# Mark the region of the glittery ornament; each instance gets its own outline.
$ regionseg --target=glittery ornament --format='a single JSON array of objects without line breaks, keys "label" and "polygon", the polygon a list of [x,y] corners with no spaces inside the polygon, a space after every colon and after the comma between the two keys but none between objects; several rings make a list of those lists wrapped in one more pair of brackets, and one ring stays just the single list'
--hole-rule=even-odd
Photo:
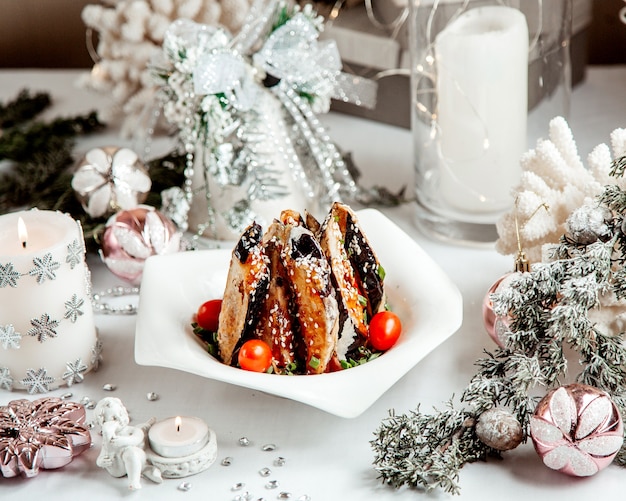
[{"label": "glittery ornament", "polygon": [[599,240],[604,242],[611,237],[611,231],[610,227],[613,217],[612,213],[608,208],[600,206],[596,203],[590,203],[582,206],[573,211],[566,220],[566,234],[568,239],[580,245],[589,245]]},{"label": "glittery ornament", "polygon": [[[504,348],[508,337],[510,333],[509,325],[511,319],[506,315],[499,315],[495,313],[491,299],[492,294],[503,292],[522,273],[530,272],[530,263],[522,247],[521,232],[532,218],[542,209],[549,213],[549,206],[544,203],[540,203],[530,215],[523,225],[519,224],[516,213],[514,217],[514,223],[515,233],[517,240],[517,252],[514,264],[514,272],[508,273],[496,280],[488,290],[483,300],[482,310],[483,316],[483,321],[486,331],[493,340],[500,348]],[[518,199],[516,199],[515,204],[516,210],[518,207]]]},{"label": "glittery ornament", "polygon": [[508,287],[511,283],[519,274],[517,273],[508,273],[497,280],[489,289],[484,297],[482,307],[483,321],[485,329],[494,342],[502,349],[506,343],[506,339],[510,332],[509,328],[510,318],[507,316],[498,315],[494,312],[491,297],[492,294],[501,292]]},{"label": "glittery ornament", "polygon": [[65,401],[59,398],[42,398],[31,402],[25,399],[11,401],[8,405],[0,407],[0,471],[4,477],[13,477],[19,474],[28,477],[36,476],[40,468],[51,469],[62,467],[72,461],[73,457],[88,449],[91,443],[91,436],[85,421],[85,408],[77,403]]},{"label": "glittery ornament", "polygon": [[475,429],[477,437],[486,445],[500,451],[512,450],[520,444],[523,438],[523,433],[522,428],[518,420],[509,411],[499,408],[492,408],[482,413],[478,419]]},{"label": "glittery ornament", "polygon": [[181,241],[181,234],[176,228],[173,222],[154,208],[142,205],[130,210],[119,212],[108,220],[102,239],[101,257],[109,270],[119,277],[129,281],[134,284],[138,284],[141,280],[145,260],[152,255],[163,255],[180,251]]},{"label": "glittery ornament", "polygon": [[132,209],[144,201],[151,187],[151,181],[146,168],[135,152],[127,148],[104,147],[90,150],[82,160],[73,176],[71,184],[77,195],[85,211],[92,217],[99,217],[111,214],[117,211]]},{"label": "glittery ornament", "polygon": [[590,386],[581,384],[571,384],[552,391],[540,401],[530,422],[530,434],[536,450],[546,466],[570,475],[579,477],[593,475],[610,464],[623,444],[623,425],[622,418],[616,406],[607,393]]}]

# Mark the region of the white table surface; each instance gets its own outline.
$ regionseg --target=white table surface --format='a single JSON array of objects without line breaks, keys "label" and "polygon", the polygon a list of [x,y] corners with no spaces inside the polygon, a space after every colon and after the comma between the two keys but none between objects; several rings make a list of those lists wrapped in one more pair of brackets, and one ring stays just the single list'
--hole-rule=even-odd
[{"label": "white table surface", "polygon": [[[198,416],[206,420],[218,435],[218,461],[207,471],[187,479],[193,486],[187,493],[177,490],[180,480],[166,480],[161,486],[144,479],[142,491],[128,492],[126,479],[114,479],[95,465],[101,438],[94,432],[94,446],[60,471],[44,471],[32,479],[0,479],[1,499],[113,499],[117,498],[231,500],[238,494],[230,489],[237,482],[245,482],[254,499],[276,499],[279,490],[291,492],[294,500],[307,493],[313,501],[448,499],[454,498],[441,492],[427,494],[411,489],[395,490],[380,483],[372,466],[373,453],[369,444],[375,430],[391,408],[402,414],[420,405],[423,411],[442,405],[454,394],[459,395],[475,371],[473,363],[491,343],[482,326],[481,301],[489,285],[511,267],[511,258],[498,255],[492,248],[459,247],[433,241],[420,234],[413,224],[414,206],[408,205],[384,211],[431,255],[459,288],[464,298],[464,320],[461,328],[409,372],[362,415],[354,419],[339,418],[303,404],[173,370],[137,365],[134,360],[134,317],[97,316],[96,321],[104,348],[104,363],[100,370],[87,376],[84,383],[70,388],[76,401],[86,395],[95,401],[108,395],[122,398],[136,424],[153,416],[159,419],[178,414]],[[626,488],[626,471],[613,465],[590,479],[573,479],[544,467],[529,442],[504,455],[505,459],[467,465],[460,474],[462,500],[519,499],[553,499],[588,500],[596,496],[619,498]],[[393,189],[413,182],[410,131],[333,113],[323,117],[334,140],[345,150],[351,151],[368,184],[383,184]],[[598,143],[609,142],[610,131],[626,125],[626,67],[589,68],[585,82],[574,90],[570,122],[583,159]],[[6,101],[23,88],[50,91],[55,104],[47,117],[82,113],[107,102],[105,98],[75,88],[76,71],[0,70],[0,100]],[[77,155],[94,146],[129,144],[118,137],[114,127],[99,135],[79,141],[76,149]],[[89,258],[95,292],[120,283],[94,256]],[[266,466],[273,468],[272,478],[281,482],[278,490],[267,490],[258,470]],[[0,405],[27,396],[23,393],[0,391]],[[262,452],[259,447],[269,442],[279,446],[275,453]],[[279,455],[288,459],[282,468],[272,467],[273,458]],[[241,436],[249,437],[253,444],[245,449],[236,444]],[[230,468],[218,464],[226,455],[235,458]],[[146,392],[157,392],[161,399],[150,403],[146,398]],[[112,394],[101,390],[105,382],[118,386]],[[69,391],[64,387],[49,394],[57,396]]]}]

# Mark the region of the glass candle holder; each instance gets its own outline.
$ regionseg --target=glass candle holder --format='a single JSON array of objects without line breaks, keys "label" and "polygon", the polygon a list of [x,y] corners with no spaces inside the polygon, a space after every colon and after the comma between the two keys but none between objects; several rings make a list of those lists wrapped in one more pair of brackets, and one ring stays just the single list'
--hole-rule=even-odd
[{"label": "glass candle holder", "polygon": [[447,1],[441,0],[410,0],[409,33],[411,57],[411,96],[418,225],[428,234],[459,243],[493,243],[497,238],[495,223],[514,203],[510,190],[518,184],[521,173],[520,158],[536,141],[554,116],[568,116],[571,87],[569,43],[571,31],[571,0],[530,1],[484,0]]}]

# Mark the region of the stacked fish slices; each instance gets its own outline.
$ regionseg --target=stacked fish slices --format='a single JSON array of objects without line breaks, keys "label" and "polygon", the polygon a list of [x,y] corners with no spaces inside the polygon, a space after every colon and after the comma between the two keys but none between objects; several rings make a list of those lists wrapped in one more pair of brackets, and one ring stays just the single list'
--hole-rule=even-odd
[{"label": "stacked fish slices", "polygon": [[309,214],[302,215],[292,210],[283,211],[263,235],[260,225],[254,223],[245,230],[233,251],[220,315],[217,339],[219,355],[225,364],[236,366],[239,348],[249,339],[262,339],[271,347],[273,372],[280,373],[317,374],[340,369],[338,347],[342,344],[353,348],[367,344],[369,318],[385,308],[384,273],[372,248],[358,223],[356,214],[345,204],[335,203],[322,223]]}]

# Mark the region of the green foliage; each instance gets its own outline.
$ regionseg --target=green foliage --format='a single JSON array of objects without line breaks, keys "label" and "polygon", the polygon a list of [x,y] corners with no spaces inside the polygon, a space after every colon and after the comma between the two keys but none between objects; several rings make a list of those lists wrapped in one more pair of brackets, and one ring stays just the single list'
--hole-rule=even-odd
[{"label": "green foliage", "polygon": [[[566,348],[576,353],[583,369],[576,376],[576,381],[604,390],[610,395],[622,414],[626,417],[626,350],[622,332],[603,332],[590,314],[605,307],[603,301],[611,304],[626,299],[626,272],[623,265],[626,260],[626,193],[616,185],[609,185],[598,198],[598,204],[611,210],[610,236],[585,245],[575,242],[570,236],[563,236],[560,244],[553,249],[551,261],[534,265],[531,272],[520,273],[505,290],[492,295],[494,313],[511,321],[505,347],[490,353],[476,362],[478,369],[460,398],[466,409],[455,411],[450,403],[447,411],[426,415],[418,411],[402,416],[393,415],[381,425],[372,444],[376,455],[374,464],[384,481],[396,487],[403,485],[430,488],[439,487],[449,492],[458,493],[458,473],[463,464],[485,458],[489,451],[472,433],[473,423],[485,411],[496,406],[507,408],[518,418],[526,440],[529,432],[529,421],[539,399],[537,390],[544,392],[561,385],[568,371],[568,362],[564,354]],[[613,174],[621,176],[626,170],[626,156],[614,161]],[[615,463],[626,467],[626,444],[616,458]],[[457,444],[453,458],[442,444]]]},{"label": "green foliage", "polygon": [[480,442],[474,433],[475,415],[464,411],[455,410],[450,402],[447,409],[432,415],[420,413],[419,405],[415,411],[397,416],[392,410],[375,434],[375,438],[371,443],[376,455],[374,461],[375,467],[384,482],[397,489],[404,485],[424,488],[428,491],[438,489],[455,494],[459,494],[458,472],[464,463],[485,458],[489,452],[489,448]]},{"label": "green foliage", "polygon": [[38,93],[33,96],[26,90],[22,90],[16,98],[6,104],[0,104],[0,129],[8,129],[31,119],[47,108],[50,104],[50,98],[48,94],[44,93]]}]

